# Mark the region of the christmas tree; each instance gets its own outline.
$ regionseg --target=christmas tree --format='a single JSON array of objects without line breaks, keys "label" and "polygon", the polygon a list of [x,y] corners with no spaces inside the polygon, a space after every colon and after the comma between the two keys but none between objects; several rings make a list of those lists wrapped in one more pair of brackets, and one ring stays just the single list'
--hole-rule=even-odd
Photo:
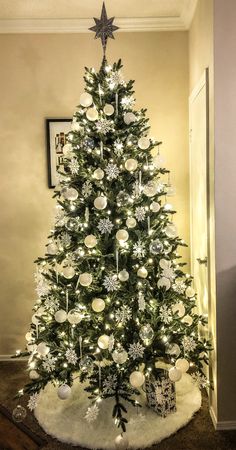
[{"label": "christmas tree", "polygon": [[[125,416],[127,402],[135,405],[139,390],[150,377],[158,376],[158,363],[171,364],[168,375],[171,381],[176,382],[189,369],[198,383],[205,386],[207,382],[203,369],[208,360],[209,342],[199,337],[198,326],[206,324],[206,319],[196,314],[196,298],[192,283],[192,277],[184,273],[177,247],[185,245],[179,237],[173,219],[175,212],[166,198],[174,194],[174,190],[169,181],[169,171],[163,167],[160,152],[161,142],[149,137],[149,128],[145,109],[135,110],[133,81],[124,82],[121,61],[110,66],[104,57],[100,71],[85,68],[85,89],[80,98],[80,103],[74,114],[71,129],[64,147],[64,170],[58,174],[59,183],[55,193],[57,208],[54,228],[49,237],[45,256],[38,258],[36,275],[38,299],[35,305],[30,331],[26,335],[29,358],[29,376],[31,380],[23,391],[30,394],[29,407],[34,409],[38,394],[48,382],[53,382],[58,388],[59,399],[69,398],[74,378],[79,376],[81,382],[86,382],[85,387],[91,400],[91,405],[86,414],[87,421],[95,420],[99,413],[99,401],[108,397],[114,397],[113,419],[124,433],[127,423]],[[94,29],[105,45],[113,30],[112,21],[108,32],[99,36],[99,28]]]}]

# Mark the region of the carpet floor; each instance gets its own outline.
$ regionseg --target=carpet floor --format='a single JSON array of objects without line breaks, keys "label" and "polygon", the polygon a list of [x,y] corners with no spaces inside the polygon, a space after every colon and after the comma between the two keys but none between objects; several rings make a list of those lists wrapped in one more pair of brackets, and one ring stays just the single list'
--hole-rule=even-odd
[{"label": "carpet floor", "polygon": [[[206,395],[203,395],[203,404],[201,409],[190,423],[169,438],[164,440],[159,444],[150,448],[149,450],[236,450],[236,431],[215,431],[210,418],[208,410],[208,400]],[[28,377],[25,371],[25,363],[21,361],[14,361],[10,362],[0,362],[0,404],[7,408],[10,413],[17,403],[13,398],[18,389],[21,389]],[[45,434],[38,424],[33,414],[28,411],[27,417],[24,422],[27,428],[37,436],[39,436],[45,443],[42,450],[86,450],[79,447],[72,446],[63,444]],[[25,405],[28,399],[24,399],[20,404]],[[19,447],[17,447],[7,448],[7,450],[14,450]]]}]

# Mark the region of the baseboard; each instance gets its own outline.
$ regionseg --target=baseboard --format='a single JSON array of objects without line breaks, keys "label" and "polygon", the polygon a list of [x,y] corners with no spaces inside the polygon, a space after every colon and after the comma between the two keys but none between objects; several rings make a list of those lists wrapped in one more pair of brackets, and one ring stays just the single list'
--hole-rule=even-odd
[{"label": "baseboard", "polygon": [[27,360],[27,357],[23,356],[25,357],[22,357],[12,358],[12,355],[0,355],[0,362],[3,361],[9,361],[13,362],[17,361],[21,360],[19,361]]},{"label": "baseboard", "polygon": [[232,421],[218,421],[216,417],[215,412],[211,406],[210,408],[210,414],[214,427],[216,431],[231,430],[236,430],[236,420]]}]

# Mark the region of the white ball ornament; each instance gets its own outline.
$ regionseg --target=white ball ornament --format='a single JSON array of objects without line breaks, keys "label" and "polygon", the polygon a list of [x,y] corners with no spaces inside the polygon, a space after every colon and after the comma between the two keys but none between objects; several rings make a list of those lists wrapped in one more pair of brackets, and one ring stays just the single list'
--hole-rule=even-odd
[{"label": "white ball ornament", "polygon": [[97,109],[93,108],[89,108],[86,112],[86,116],[88,120],[92,121],[96,121],[98,118],[98,113]]},{"label": "white ball ornament", "polygon": [[188,361],[186,359],[182,358],[178,359],[177,358],[175,365],[178,370],[181,370],[182,373],[186,373],[188,370],[190,366]]},{"label": "white ball ornament", "polygon": [[185,291],[185,293],[188,298],[192,298],[195,294],[195,290],[190,286],[189,285]]},{"label": "white ball ornament", "polygon": [[155,212],[159,212],[159,211],[161,207],[159,203],[154,201],[153,201],[150,206],[151,211]]},{"label": "white ball ornament", "polygon": [[124,269],[118,273],[118,277],[120,281],[124,282],[128,280],[129,278],[129,273]]},{"label": "white ball ornament", "polygon": [[171,286],[171,283],[169,279],[165,277],[163,277],[159,279],[157,283],[158,288],[162,288],[163,287],[167,290],[169,290]]},{"label": "white ball ornament", "polygon": [[124,435],[121,434],[116,437],[114,443],[115,441],[115,448],[119,450],[127,450],[129,445],[129,443],[128,438]]},{"label": "white ball ornament", "polygon": [[94,178],[98,180],[102,180],[104,177],[104,172],[101,168],[97,168],[94,172],[93,174]]},{"label": "white ball ornament", "polygon": [[52,243],[49,243],[47,246],[47,253],[50,255],[54,255],[58,252],[58,248],[56,244]]},{"label": "white ball ornament", "polygon": [[173,356],[179,357],[178,356],[180,355],[181,351],[181,350],[178,344],[172,343],[173,344],[169,344],[167,349],[167,353]]},{"label": "white ball ornament", "polygon": [[31,380],[37,380],[40,376],[36,370],[32,370],[29,372],[29,376]]},{"label": "white ball ornament", "polygon": [[164,167],[165,163],[165,159],[159,154],[158,154],[153,157],[153,161],[152,161],[155,168],[160,168]]},{"label": "white ball ornament", "polygon": [[95,247],[97,244],[97,240],[95,236],[93,235],[89,235],[84,239],[84,243],[86,247],[91,248]]},{"label": "white ball ornament", "polygon": [[63,270],[63,276],[67,279],[72,279],[74,277],[75,273],[75,269],[71,266],[66,266],[68,267],[64,267]]},{"label": "white ball ornament", "polygon": [[144,150],[148,149],[150,145],[150,141],[149,138],[145,137],[141,137],[138,141],[138,147],[143,150]]},{"label": "white ball ornament", "polygon": [[49,348],[44,342],[42,342],[38,344],[37,347],[37,353],[41,355],[42,356],[46,356],[49,352],[50,349]]},{"label": "white ball ornament", "polygon": [[64,400],[68,399],[71,394],[71,390],[70,386],[66,385],[68,384],[63,384],[65,385],[62,385],[58,388],[57,393],[58,397],[62,400]]},{"label": "white ball ornament", "polygon": [[186,323],[188,326],[191,326],[193,322],[193,318],[189,315],[187,315],[183,317],[182,322]]},{"label": "white ball ornament", "polygon": [[127,361],[128,357],[128,353],[124,350],[114,350],[112,354],[112,357],[115,363],[119,364],[123,364]]},{"label": "white ball ornament", "polygon": [[54,316],[56,321],[59,323],[61,323],[65,322],[67,318],[67,314],[66,311],[61,309],[62,310],[58,310],[55,314]]},{"label": "white ball ornament", "polygon": [[180,318],[184,316],[185,314],[185,306],[181,303],[177,303],[172,306],[172,310],[174,314],[177,313]]},{"label": "white ball ornament", "polygon": [[147,278],[148,274],[148,272],[145,267],[140,267],[137,272],[137,276],[141,278],[145,278],[143,279]]},{"label": "white ball ornament", "polygon": [[126,125],[130,125],[132,122],[136,121],[136,117],[133,113],[129,112],[127,112],[124,116],[124,121]]},{"label": "white ball ornament", "polygon": [[109,116],[113,115],[114,111],[114,109],[113,105],[109,104],[105,104],[104,108],[103,109],[103,110],[105,114],[105,115]]},{"label": "white ball ornament", "polygon": [[171,262],[170,260],[162,259],[161,259],[159,263],[160,267],[165,270],[165,269],[169,269],[171,266]]},{"label": "white ball ornament", "polygon": [[109,336],[104,334],[105,335],[100,336],[98,339],[98,346],[102,349],[107,349],[109,346]]},{"label": "white ball ornament", "polygon": [[117,231],[116,236],[116,238],[118,241],[125,242],[127,241],[129,237],[129,233],[124,229],[120,229],[122,230]]},{"label": "white ball ornament", "polygon": [[130,228],[134,228],[136,226],[137,222],[135,218],[129,217],[131,218],[127,218],[126,223],[127,227]]},{"label": "white ball ornament", "polygon": [[165,234],[170,238],[175,238],[177,235],[177,229],[176,225],[172,223],[173,224],[168,224],[166,228],[165,229]]},{"label": "white ball ornament", "polygon": [[76,325],[81,322],[83,316],[82,315],[78,310],[74,309],[73,309],[69,311],[67,315],[67,320],[68,320],[70,324],[72,324]]},{"label": "white ball ornament", "polygon": [[94,201],[94,205],[96,209],[101,210],[105,209],[107,205],[107,198],[104,196],[101,196],[97,197]]},{"label": "white ball ornament", "polygon": [[79,282],[82,286],[86,287],[90,285],[91,284],[93,279],[92,275],[86,272],[81,274],[80,274],[79,278]]},{"label": "white ball ornament", "polygon": [[106,305],[104,300],[100,298],[96,298],[94,299],[93,299],[92,303],[92,307],[93,311],[100,313],[101,312],[104,310]]},{"label": "white ball ornament", "polygon": [[181,370],[180,370],[175,367],[171,367],[173,368],[169,369],[169,377],[172,382],[176,382],[178,381],[182,378],[182,374]]},{"label": "white ball ornament", "polygon": [[72,144],[68,143],[64,145],[63,148],[63,152],[64,156],[69,156],[70,154],[73,150]]},{"label": "white ball ornament", "polygon": [[138,164],[137,160],[131,158],[131,159],[126,160],[125,163],[125,168],[129,171],[135,171],[137,169],[138,165]]},{"label": "white ball ornament", "polygon": [[131,385],[136,388],[140,387],[144,384],[145,380],[145,377],[143,373],[139,371],[136,371],[132,372],[129,378],[130,382]]},{"label": "white ball ornament", "polygon": [[78,191],[74,188],[63,188],[61,192],[62,196],[67,200],[71,201],[75,201],[78,197]]},{"label": "white ball ornament", "polygon": [[146,185],[144,186],[143,190],[144,194],[148,197],[152,197],[156,195],[158,187],[157,183],[156,183],[153,181],[150,182]]},{"label": "white ball ornament", "polygon": [[80,104],[84,107],[88,107],[92,105],[93,101],[92,95],[89,93],[85,92],[81,94],[80,99]]}]

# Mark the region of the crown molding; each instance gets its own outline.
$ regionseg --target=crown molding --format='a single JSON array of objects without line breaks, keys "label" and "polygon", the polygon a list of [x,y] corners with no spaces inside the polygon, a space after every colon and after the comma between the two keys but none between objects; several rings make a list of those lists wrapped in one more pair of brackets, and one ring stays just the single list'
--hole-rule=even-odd
[{"label": "crown molding", "polygon": [[[91,19],[0,19],[0,34],[25,33],[86,33],[90,31],[87,29],[93,25]],[[179,17],[168,17],[146,18],[124,18],[116,19],[116,23],[120,28],[117,32],[140,32],[173,31],[182,31],[187,30],[186,24],[181,16]]]},{"label": "crown molding", "polygon": [[194,16],[195,11],[197,6],[198,0],[185,0],[182,11],[180,17],[180,19],[184,25],[186,29],[189,29],[191,25],[192,20]]}]

